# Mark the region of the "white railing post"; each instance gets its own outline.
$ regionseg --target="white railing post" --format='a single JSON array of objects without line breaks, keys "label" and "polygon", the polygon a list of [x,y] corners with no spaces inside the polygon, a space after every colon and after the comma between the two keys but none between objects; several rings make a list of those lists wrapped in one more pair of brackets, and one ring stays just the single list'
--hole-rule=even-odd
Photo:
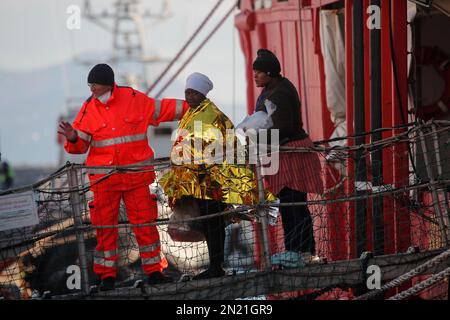
[{"label": "white railing post", "polygon": [[81,273],[81,280],[82,292],[89,295],[89,276],[87,262],[86,250],[84,238],[84,233],[83,226],[81,204],[82,206],[79,190],[79,186],[77,173],[77,169],[72,166],[68,170],[68,180],[70,192],[70,196],[69,200],[72,208],[74,223],[76,229],[76,236],[78,248],[79,257]]}]

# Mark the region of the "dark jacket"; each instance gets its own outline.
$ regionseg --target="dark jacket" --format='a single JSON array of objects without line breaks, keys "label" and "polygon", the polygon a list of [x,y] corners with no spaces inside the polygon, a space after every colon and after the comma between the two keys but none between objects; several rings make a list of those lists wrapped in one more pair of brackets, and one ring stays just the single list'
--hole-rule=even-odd
[{"label": "dark jacket", "polygon": [[279,140],[281,145],[291,141],[306,139],[308,135],[303,128],[303,125],[301,117],[301,104],[298,93],[294,85],[286,78],[282,77],[273,89],[269,89],[265,88],[262,92],[257,101],[256,107],[255,111],[262,111],[267,112],[264,102],[267,99],[274,103],[277,107],[275,111],[271,116],[273,123],[273,127],[269,129],[279,129]]}]

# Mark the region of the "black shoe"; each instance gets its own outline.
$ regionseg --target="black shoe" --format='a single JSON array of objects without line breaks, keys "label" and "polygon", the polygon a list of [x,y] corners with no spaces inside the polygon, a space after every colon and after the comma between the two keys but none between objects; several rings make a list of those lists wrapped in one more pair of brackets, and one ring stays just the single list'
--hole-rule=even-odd
[{"label": "black shoe", "polygon": [[103,279],[102,279],[99,285],[98,286],[98,290],[101,291],[107,291],[114,290],[115,286],[115,280],[117,280],[113,277],[107,277]]},{"label": "black shoe", "polygon": [[147,277],[147,284],[150,285],[161,284],[165,283],[169,283],[173,282],[173,279],[170,277],[162,273],[162,272],[157,271],[152,273]]},{"label": "black shoe", "polygon": [[225,271],[221,268],[217,268],[219,269],[208,269],[205,271],[197,275],[192,278],[194,280],[209,279],[207,278],[221,277],[225,275]]}]

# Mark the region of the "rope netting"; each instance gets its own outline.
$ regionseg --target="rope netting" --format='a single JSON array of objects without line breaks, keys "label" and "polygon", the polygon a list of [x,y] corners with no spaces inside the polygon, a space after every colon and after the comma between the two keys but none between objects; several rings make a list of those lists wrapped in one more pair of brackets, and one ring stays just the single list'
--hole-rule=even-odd
[{"label": "rope netting", "polygon": [[[254,205],[227,205],[211,213],[196,215],[187,201],[184,216],[174,215],[170,201],[158,179],[171,168],[170,160],[162,159],[151,163],[157,179],[148,187],[157,205],[157,219],[149,223],[131,223],[123,199],[120,203],[118,224],[93,224],[91,217],[93,195],[88,177],[88,170],[102,169],[108,172],[97,183],[131,172],[142,172],[149,167],[87,167],[82,165],[68,164],[44,180],[25,188],[0,193],[0,296],[4,299],[56,298],[69,299],[87,298],[132,299],[335,299],[408,298],[443,299],[448,295],[449,233],[449,216],[448,193],[450,182],[450,123],[439,121],[383,129],[383,140],[370,142],[370,132],[366,136],[366,144],[354,145],[355,137],[342,138],[338,147],[331,141],[317,142],[313,148],[280,148],[280,152],[313,152],[319,154],[322,164],[321,174],[325,189],[323,195],[308,194],[307,201],[289,202],[267,202],[263,200]],[[103,229],[117,229],[118,251],[116,284],[114,290],[99,292],[94,286],[98,278],[93,269],[96,259],[97,233]],[[159,235],[161,262],[174,283],[147,285],[135,231],[156,225]],[[204,234],[204,220],[223,217],[225,231],[222,262],[224,275],[198,280],[194,277],[208,268],[210,256]],[[31,194],[37,211],[35,222],[20,228],[12,224],[23,212],[18,210],[20,196]],[[309,209],[312,221],[297,221],[297,228],[283,229],[282,213],[285,208],[295,208],[303,212],[306,205]],[[288,241],[300,241],[310,249],[303,252],[287,250]],[[374,180],[373,169],[382,167],[382,177]],[[255,166],[256,176],[260,176],[260,168]],[[361,176],[368,177],[363,181],[356,181]],[[15,216],[7,215],[9,207]],[[283,234],[290,229],[293,235]],[[373,156],[378,152],[382,157]]]}]

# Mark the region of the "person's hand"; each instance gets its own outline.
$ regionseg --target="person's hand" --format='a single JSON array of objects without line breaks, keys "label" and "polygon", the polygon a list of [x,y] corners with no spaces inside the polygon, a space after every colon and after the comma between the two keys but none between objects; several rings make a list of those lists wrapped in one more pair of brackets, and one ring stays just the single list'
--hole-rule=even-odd
[{"label": "person's hand", "polygon": [[69,142],[74,143],[77,141],[78,137],[76,130],[74,129],[70,123],[63,121],[60,122],[58,133],[64,135]]}]

